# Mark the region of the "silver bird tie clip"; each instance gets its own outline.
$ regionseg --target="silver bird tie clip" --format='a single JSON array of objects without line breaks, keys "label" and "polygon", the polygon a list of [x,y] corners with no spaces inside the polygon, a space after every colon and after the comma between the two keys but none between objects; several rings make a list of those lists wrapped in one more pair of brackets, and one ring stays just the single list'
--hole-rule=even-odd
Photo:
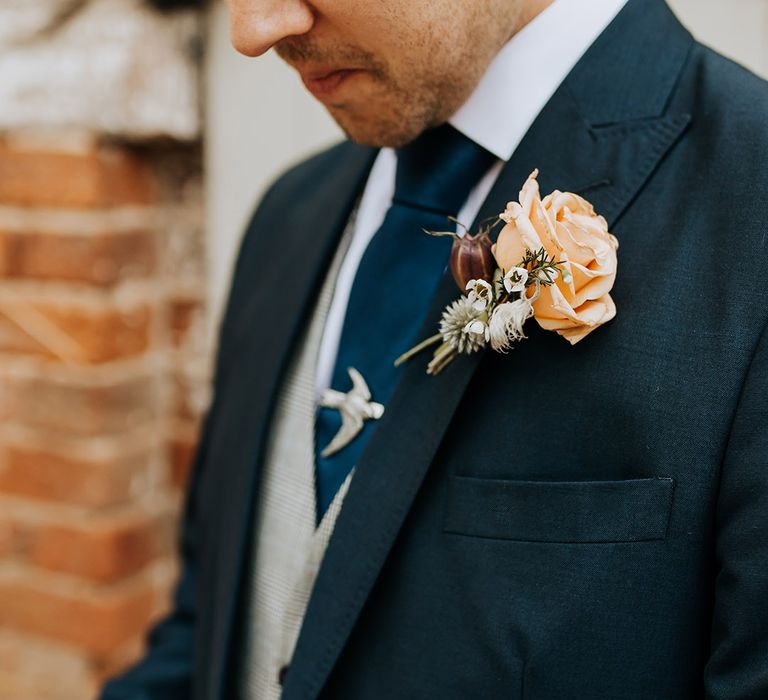
[{"label": "silver bird tie clip", "polygon": [[342,418],[342,426],[332,440],[321,452],[321,457],[329,457],[343,449],[360,433],[366,420],[378,420],[383,415],[385,408],[382,404],[371,401],[372,396],[369,388],[362,375],[353,366],[347,369],[353,385],[349,392],[345,393],[330,389],[326,389],[320,400],[320,406],[339,410]]}]

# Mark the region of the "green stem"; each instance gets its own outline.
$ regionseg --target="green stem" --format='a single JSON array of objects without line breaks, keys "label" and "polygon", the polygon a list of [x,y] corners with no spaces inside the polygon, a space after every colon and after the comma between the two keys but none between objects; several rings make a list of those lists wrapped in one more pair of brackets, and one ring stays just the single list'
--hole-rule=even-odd
[{"label": "green stem", "polygon": [[423,341],[406,352],[397,358],[394,363],[395,366],[399,366],[412,357],[428,347],[442,340],[442,334],[439,333]]},{"label": "green stem", "polygon": [[451,347],[449,343],[444,343],[435,353],[433,358],[428,365],[427,370],[427,374],[434,376],[438,374],[459,354]]}]

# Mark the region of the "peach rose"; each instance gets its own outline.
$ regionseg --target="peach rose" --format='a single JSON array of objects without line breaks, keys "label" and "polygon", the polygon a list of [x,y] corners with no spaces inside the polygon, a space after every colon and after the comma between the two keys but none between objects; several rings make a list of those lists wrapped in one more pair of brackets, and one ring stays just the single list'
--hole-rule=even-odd
[{"label": "peach rose", "polygon": [[595,213],[591,204],[577,195],[556,191],[541,200],[536,169],[521,189],[519,202],[510,202],[500,218],[506,223],[492,249],[498,265],[505,272],[519,264],[525,255],[526,248],[534,252],[543,248],[558,261],[563,272],[551,286],[542,286],[540,295],[533,303],[534,317],[542,328],[555,331],[574,345],[595,329],[615,316],[616,308],[609,294],[616,278],[618,241],[607,229],[607,220]]}]

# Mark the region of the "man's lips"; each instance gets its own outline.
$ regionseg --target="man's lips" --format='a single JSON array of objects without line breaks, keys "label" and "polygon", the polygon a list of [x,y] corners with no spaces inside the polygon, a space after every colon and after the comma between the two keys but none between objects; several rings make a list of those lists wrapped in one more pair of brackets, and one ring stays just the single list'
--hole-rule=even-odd
[{"label": "man's lips", "polygon": [[311,72],[300,71],[301,78],[306,88],[318,99],[322,101],[329,98],[352,76],[362,72],[360,69],[346,69],[319,70]]}]

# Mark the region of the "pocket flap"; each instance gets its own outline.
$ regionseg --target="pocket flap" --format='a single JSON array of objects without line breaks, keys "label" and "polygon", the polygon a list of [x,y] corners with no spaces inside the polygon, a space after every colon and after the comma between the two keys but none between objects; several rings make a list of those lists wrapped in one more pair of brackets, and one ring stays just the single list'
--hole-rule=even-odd
[{"label": "pocket flap", "polygon": [[570,543],[598,543],[658,540],[665,538],[671,509],[674,481],[670,478],[656,478],[604,481],[578,481],[558,482],[505,480],[452,476],[449,480],[444,525],[445,532],[481,537],[537,542]]}]

